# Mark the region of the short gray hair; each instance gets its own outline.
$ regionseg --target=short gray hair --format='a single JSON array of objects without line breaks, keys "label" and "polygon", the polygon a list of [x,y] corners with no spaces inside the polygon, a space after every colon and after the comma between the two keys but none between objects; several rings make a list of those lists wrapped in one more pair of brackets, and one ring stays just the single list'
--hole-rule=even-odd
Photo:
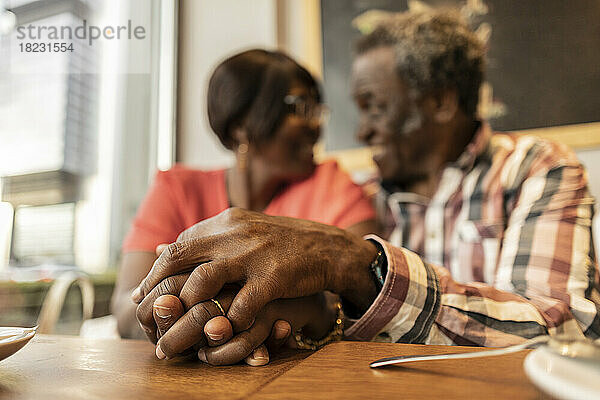
[{"label": "short gray hair", "polygon": [[479,89],[484,77],[485,61],[485,46],[458,13],[447,10],[436,10],[435,9],[392,14],[378,23],[373,31],[359,38],[355,45],[356,54],[360,55],[379,47],[393,47],[396,53],[396,69],[401,79],[419,95],[428,93],[435,90],[452,88],[457,90],[460,106],[467,115],[474,116],[476,112],[479,98]]}]

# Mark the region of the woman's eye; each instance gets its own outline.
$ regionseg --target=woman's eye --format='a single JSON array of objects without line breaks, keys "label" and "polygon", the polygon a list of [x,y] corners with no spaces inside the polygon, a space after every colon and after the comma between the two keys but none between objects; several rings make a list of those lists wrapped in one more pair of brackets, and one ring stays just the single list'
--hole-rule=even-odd
[{"label": "woman's eye", "polygon": [[369,103],[366,101],[357,101],[356,103],[359,110],[362,111],[367,111],[370,107]]}]

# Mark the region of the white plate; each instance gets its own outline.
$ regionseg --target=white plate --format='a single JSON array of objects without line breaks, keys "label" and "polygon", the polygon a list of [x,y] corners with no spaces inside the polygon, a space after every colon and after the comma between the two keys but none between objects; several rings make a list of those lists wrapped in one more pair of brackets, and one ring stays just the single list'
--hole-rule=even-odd
[{"label": "white plate", "polygon": [[31,328],[5,327],[0,327],[0,361],[10,356],[15,353],[27,344],[36,333],[37,327]]},{"label": "white plate", "polygon": [[529,354],[524,361],[524,368],[527,375],[532,382],[543,391],[559,399],[600,399],[600,362],[588,360],[568,358],[551,352],[546,346],[542,346]]}]

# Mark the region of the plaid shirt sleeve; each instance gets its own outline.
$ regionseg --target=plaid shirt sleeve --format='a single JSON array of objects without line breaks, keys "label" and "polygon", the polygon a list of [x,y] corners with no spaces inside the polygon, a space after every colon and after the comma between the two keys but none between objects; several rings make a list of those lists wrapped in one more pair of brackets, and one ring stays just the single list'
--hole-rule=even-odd
[{"label": "plaid shirt sleeve", "polygon": [[526,173],[518,180],[513,180],[512,198],[507,198],[506,203],[510,216],[504,235],[497,270],[497,277],[493,285],[480,282],[459,283],[453,280],[448,269],[426,263],[421,257],[403,248],[398,248],[375,236],[368,236],[383,246],[388,262],[388,271],[383,288],[373,304],[361,318],[345,332],[350,339],[416,343],[472,345],[477,346],[504,346],[518,343],[537,335],[565,333],[593,338],[600,337],[600,300],[598,267],[595,261],[591,231],[593,200],[588,194],[585,173],[578,162],[556,165],[542,160],[538,165],[530,164]]}]

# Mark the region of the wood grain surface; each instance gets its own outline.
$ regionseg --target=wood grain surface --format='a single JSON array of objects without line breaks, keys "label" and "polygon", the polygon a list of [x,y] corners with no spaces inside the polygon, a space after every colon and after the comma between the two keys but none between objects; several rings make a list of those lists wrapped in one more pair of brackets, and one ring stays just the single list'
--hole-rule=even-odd
[{"label": "wood grain surface", "polygon": [[523,361],[528,352],[524,352],[488,358],[433,361],[374,369],[367,367],[370,362],[383,357],[414,354],[435,354],[474,351],[481,350],[476,348],[463,347],[347,342],[338,342],[327,346],[299,363],[293,368],[255,393],[251,399],[447,399],[548,399],[529,382],[523,370]]},{"label": "wood grain surface", "polygon": [[0,399],[51,399],[55,400],[70,399],[161,399],[206,398],[211,400],[244,398],[291,368],[310,353],[289,352],[271,361],[269,365],[262,367],[239,365],[224,367],[212,367],[190,359],[158,360],[154,354],[154,347],[150,342],[127,340],[105,340],[85,339],[76,337],[39,335],[16,354],[0,362]]},{"label": "wood grain surface", "polygon": [[397,398],[414,399],[547,399],[526,378],[522,367],[526,352],[497,357],[417,363],[372,370],[368,366],[369,362],[379,358],[393,355],[426,354],[477,351],[479,348],[350,342],[340,342],[329,345],[315,353],[289,351],[273,358],[269,365],[262,367],[239,365],[224,367],[211,367],[189,358],[161,361],[155,358],[153,345],[148,342],[128,340],[99,340],[74,337],[38,335],[18,353],[0,362],[0,399],[160,399],[205,398],[210,400],[247,398],[258,399],[390,399]]}]

